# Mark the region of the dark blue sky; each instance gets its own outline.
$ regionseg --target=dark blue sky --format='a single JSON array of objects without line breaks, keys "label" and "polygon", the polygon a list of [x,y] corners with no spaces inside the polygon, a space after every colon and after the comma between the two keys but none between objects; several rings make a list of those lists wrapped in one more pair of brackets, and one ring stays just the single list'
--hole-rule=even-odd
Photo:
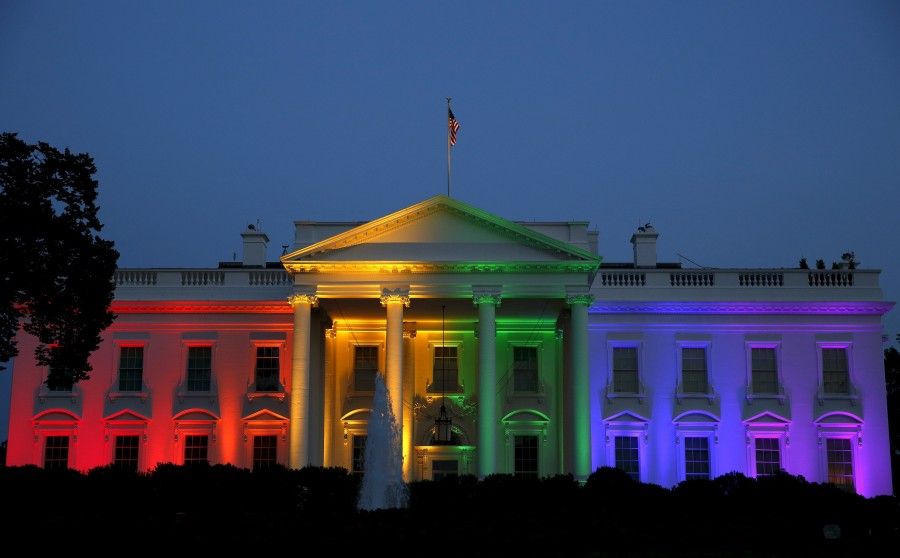
[{"label": "dark blue sky", "polygon": [[[377,217],[445,190],[446,96],[452,96],[461,128],[454,154],[454,196],[510,219],[588,219],[600,229],[602,255],[609,261],[630,260],[629,238],[635,226],[651,220],[660,232],[660,258],[676,262],[676,251],[706,266],[793,267],[801,256],[830,262],[852,249],[865,267],[882,268],[886,298],[900,298],[900,262],[896,256],[900,225],[900,4],[893,2],[799,2],[489,3],[308,3],[186,2],[7,2],[0,9],[0,129],[94,155],[99,171],[104,234],[116,242],[123,266],[209,266],[240,253],[240,230],[258,218],[271,238],[270,259],[292,240],[293,219],[359,220]],[[900,331],[896,310],[888,318],[888,333]]]}]

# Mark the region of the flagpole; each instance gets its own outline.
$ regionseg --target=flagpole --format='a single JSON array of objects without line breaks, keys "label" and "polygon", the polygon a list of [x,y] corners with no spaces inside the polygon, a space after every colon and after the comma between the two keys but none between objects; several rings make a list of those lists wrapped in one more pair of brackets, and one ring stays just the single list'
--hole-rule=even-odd
[{"label": "flagpole", "polygon": [[[448,121],[447,140],[447,196],[450,197],[451,187],[451,143],[449,123]],[[448,112],[448,116],[450,113],[450,105],[451,97],[446,98],[447,102]]]}]

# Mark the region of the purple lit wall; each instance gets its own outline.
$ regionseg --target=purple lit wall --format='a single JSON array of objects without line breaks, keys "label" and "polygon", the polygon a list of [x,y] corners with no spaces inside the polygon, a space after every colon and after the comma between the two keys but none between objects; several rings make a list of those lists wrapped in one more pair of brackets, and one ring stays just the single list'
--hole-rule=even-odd
[{"label": "purple lit wall", "polygon": [[[667,313],[612,311],[611,305],[594,306],[590,319],[592,419],[592,467],[615,466],[614,452],[609,451],[615,436],[633,432],[641,439],[641,475],[644,480],[669,487],[684,479],[684,437],[709,433],[712,476],[735,471],[755,477],[755,437],[777,438],[783,469],[813,482],[827,482],[826,440],[830,437],[850,439],[855,490],[866,496],[892,493],[889,458],[886,401],[882,361],[881,316],[878,312],[845,314],[823,305],[819,313],[789,314],[695,312],[696,303],[664,303]],[[783,397],[748,397],[750,378],[750,348],[756,346],[775,348]],[[708,376],[712,394],[708,397],[677,397],[682,346],[706,347]],[[641,392],[636,396],[617,396],[611,387],[612,349],[617,346],[637,346]],[[851,386],[849,395],[825,394],[822,385],[822,349],[846,348]],[[689,423],[675,420],[688,415]]]}]

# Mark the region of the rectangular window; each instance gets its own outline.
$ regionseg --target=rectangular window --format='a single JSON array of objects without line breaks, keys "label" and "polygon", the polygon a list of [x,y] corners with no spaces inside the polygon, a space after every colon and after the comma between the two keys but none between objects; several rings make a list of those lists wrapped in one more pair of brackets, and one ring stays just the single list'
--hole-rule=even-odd
[{"label": "rectangular window", "polygon": [[849,394],[850,390],[849,375],[847,352],[846,348],[822,348],[823,391],[827,394]]},{"label": "rectangular window", "polygon": [[253,469],[258,470],[273,467],[277,462],[277,435],[264,435],[262,436],[254,436],[253,443]]},{"label": "rectangular window", "polygon": [[513,347],[513,358],[514,392],[537,393],[539,388],[538,373],[538,353],[536,347]]},{"label": "rectangular window", "polygon": [[684,393],[708,393],[708,381],[707,368],[706,349],[701,347],[682,347],[682,389]]},{"label": "rectangular window", "polygon": [[432,370],[433,382],[430,391],[437,392],[445,391],[454,392],[459,391],[458,376],[458,352],[456,346],[435,346],[434,351],[433,372]]},{"label": "rectangular window", "polygon": [[447,478],[456,478],[458,475],[458,460],[432,460],[432,480],[437,481]]},{"label": "rectangular window", "polygon": [[828,475],[828,482],[850,491],[854,491],[854,485],[851,440],[844,438],[827,438],[826,444]]},{"label": "rectangular window", "polygon": [[138,471],[139,442],[140,437],[136,435],[115,436],[115,443],[113,461],[113,465],[118,469],[134,472]]},{"label": "rectangular window", "polygon": [[613,391],[617,393],[638,393],[638,368],[637,347],[613,347]]},{"label": "rectangular window", "polygon": [[773,475],[781,470],[780,444],[778,438],[755,438],[755,445],[756,471],[756,477]]},{"label": "rectangular window", "polygon": [[47,436],[45,440],[44,468],[50,470],[63,470],[68,468],[69,442],[69,436]]},{"label": "rectangular window", "polygon": [[616,467],[624,471],[635,481],[640,481],[640,467],[639,458],[638,437],[634,436],[617,436],[615,439],[615,463]]},{"label": "rectangular window", "polygon": [[279,351],[279,347],[257,347],[256,352],[255,375],[255,387],[256,391],[279,391],[279,374],[280,370]]},{"label": "rectangular window", "polygon": [[709,438],[705,437],[684,437],[685,461],[685,480],[700,479],[710,479],[710,465]]},{"label": "rectangular window", "polygon": [[184,464],[204,464],[208,463],[208,435],[186,435],[184,445]]},{"label": "rectangular window", "polygon": [[518,435],[514,437],[514,475],[518,478],[538,479],[538,437],[533,435]]},{"label": "rectangular window", "polygon": [[187,390],[191,392],[208,392],[211,388],[211,369],[212,347],[188,347],[187,377]]},{"label": "rectangular window", "polygon": [[119,391],[126,392],[138,392],[142,391],[143,387],[142,377],[143,373],[143,359],[144,347],[120,347],[119,377]]},{"label": "rectangular window", "polygon": [[354,390],[360,392],[375,392],[375,385],[376,375],[378,371],[378,346],[356,346],[354,349]]},{"label": "rectangular window", "polygon": [[351,474],[363,474],[365,470],[365,452],[367,440],[367,435],[354,435],[352,438],[352,453]]},{"label": "rectangular window", "polygon": [[[48,391],[57,392],[71,392],[73,386],[71,382],[59,384],[52,386],[46,383]],[[51,364],[48,368],[48,377],[55,374],[57,368]],[[51,349],[52,352],[55,352],[55,349]],[[55,355],[51,355],[52,359]],[[65,376],[69,376],[67,373]]]},{"label": "rectangular window", "polygon": [[751,379],[752,390],[754,394],[778,394],[778,377],[776,355],[776,350],[773,348],[751,348],[751,355],[752,366]]}]

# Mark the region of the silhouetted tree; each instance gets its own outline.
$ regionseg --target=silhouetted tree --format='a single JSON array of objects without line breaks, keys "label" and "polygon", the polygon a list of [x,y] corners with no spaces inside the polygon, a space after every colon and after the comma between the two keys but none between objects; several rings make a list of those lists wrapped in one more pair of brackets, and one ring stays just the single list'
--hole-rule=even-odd
[{"label": "silhouetted tree", "polygon": [[900,352],[894,347],[890,347],[884,351],[884,362],[888,412],[888,419],[893,478],[895,495],[900,488],[900,451]]},{"label": "silhouetted tree", "polygon": [[53,387],[67,387],[90,376],[89,356],[99,345],[101,332],[112,323],[114,316],[109,310],[114,290],[113,276],[118,256],[112,242],[97,236],[102,227],[97,215],[97,181],[93,178],[96,168],[90,155],[60,151],[46,143],[28,144],[11,132],[0,135],[0,363],[19,354],[15,336],[19,326],[39,340],[34,354],[38,363],[50,367],[47,383]]}]

